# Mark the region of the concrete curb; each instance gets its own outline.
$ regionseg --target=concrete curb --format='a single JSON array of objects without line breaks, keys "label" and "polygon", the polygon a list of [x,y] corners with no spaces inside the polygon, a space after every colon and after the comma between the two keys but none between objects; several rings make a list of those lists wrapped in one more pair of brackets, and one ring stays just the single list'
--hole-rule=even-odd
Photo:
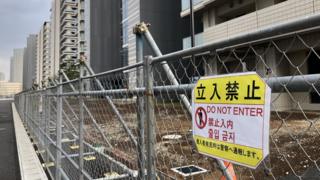
[{"label": "concrete curb", "polygon": [[19,160],[21,179],[24,180],[46,180],[48,179],[40,161],[31,142],[23,125],[20,117],[17,111],[14,103],[12,103],[12,109],[13,117],[15,132],[17,147],[17,151]]}]

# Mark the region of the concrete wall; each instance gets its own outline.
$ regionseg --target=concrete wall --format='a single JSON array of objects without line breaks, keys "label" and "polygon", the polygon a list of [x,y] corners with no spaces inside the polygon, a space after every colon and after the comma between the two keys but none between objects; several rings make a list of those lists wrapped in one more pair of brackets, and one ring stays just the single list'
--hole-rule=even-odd
[{"label": "concrete wall", "polygon": [[105,71],[117,68],[123,66],[120,56],[121,46],[121,24],[120,26],[121,18],[121,0],[91,0],[90,5],[90,46],[90,63],[93,69],[96,73]]},{"label": "concrete wall", "polygon": [[[284,2],[278,4],[272,5],[274,3],[279,2],[270,0],[266,1],[260,1],[256,4],[260,7],[256,7],[261,10],[259,10],[233,19],[216,25],[210,26],[206,25],[203,34],[205,42],[206,43],[217,41],[237,35],[243,34],[261,29],[274,24],[292,20],[305,16],[320,13],[320,0],[303,0],[305,1],[297,0],[288,0]],[[206,17],[207,15],[204,14],[204,20],[210,20],[210,18]],[[209,24],[209,22],[204,22],[204,24]],[[212,16],[216,16],[213,13]]]},{"label": "concrete wall", "polygon": [[23,62],[23,90],[31,89],[34,81],[36,78],[36,63],[37,55],[36,57],[37,45],[37,35],[29,35],[29,37],[27,39],[27,47],[25,48]]}]

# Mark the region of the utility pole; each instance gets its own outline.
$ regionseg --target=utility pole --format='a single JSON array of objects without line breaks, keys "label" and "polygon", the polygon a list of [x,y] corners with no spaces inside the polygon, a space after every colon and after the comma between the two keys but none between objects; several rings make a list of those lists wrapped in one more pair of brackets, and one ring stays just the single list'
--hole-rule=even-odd
[{"label": "utility pole", "polygon": [[193,0],[190,0],[190,24],[191,40],[191,47],[194,47],[195,45],[195,37],[194,22],[194,13],[193,4]]},{"label": "utility pole", "polygon": [[[192,49],[195,45],[195,36],[194,21],[194,13],[193,4],[193,0],[191,0],[189,1],[190,9],[190,29],[191,37],[190,35],[191,41],[191,47]],[[193,68],[193,73],[191,77],[192,77],[196,74],[197,68],[198,67],[193,67],[192,70]],[[191,57],[192,62],[195,63],[195,57],[193,54]],[[194,81],[194,78],[192,78],[192,81]]]}]

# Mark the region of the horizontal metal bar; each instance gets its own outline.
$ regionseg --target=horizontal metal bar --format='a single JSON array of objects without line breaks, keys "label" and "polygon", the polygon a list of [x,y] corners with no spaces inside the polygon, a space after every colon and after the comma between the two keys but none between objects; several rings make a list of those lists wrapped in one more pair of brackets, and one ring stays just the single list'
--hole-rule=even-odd
[{"label": "horizontal metal bar", "polygon": [[[133,170],[132,170],[125,165],[120,162],[116,160],[110,156],[104,153],[100,152],[97,150],[90,144],[84,141],[84,143],[90,150],[95,152],[100,155],[104,157],[112,163],[116,165],[126,172],[134,177],[138,176],[137,175],[137,172]],[[37,127],[44,136],[46,138],[50,141],[49,144],[51,143],[56,149],[57,147],[54,140],[53,140],[46,134],[45,133],[42,129],[40,129]],[[33,119],[28,115],[27,114],[27,118],[33,123],[35,123]],[[66,156],[67,153],[61,149],[58,148],[59,151],[63,153],[62,154]],[[74,135],[74,139],[77,139],[78,137]],[[65,158],[70,159],[73,161],[71,158],[67,157]],[[78,165],[75,167],[78,168]],[[72,161],[71,163],[73,164]],[[32,128],[31,130],[33,130]]]},{"label": "horizontal metal bar", "polygon": [[[71,158],[74,157],[78,157],[79,156],[78,152],[77,154],[68,154],[67,156]],[[97,153],[94,152],[88,152],[86,153],[82,154],[84,155],[93,155]],[[62,158],[67,158],[64,156],[62,156]]]},{"label": "horizontal metal bar", "polygon": [[291,92],[308,92],[315,91],[315,87],[318,91],[320,87],[320,74],[312,74],[308,75],[290,76],[267,78],[269,79],[264,78],[265,81],[269,86],[272,90],[272,92],[281,92],[285,91],[285,88],[289,90]]},{"label": "horizontal metal bar", "polygon": [[61,83],[56,84],[56,86],[63,85],[65,85],[77,82],[78,81],[80,80],[78,79],[72,79],[74,80],[65,81]]},{"label": "horizontal metal bar", "polygon": [[90,148],[90,150],[94,151],[107,159],[112,163],[118,166],[123,170],[129,174],[133,177],[137,177],[137,171],[131,169],[127,167],[127,166],[116,160],[110,156],[104,153],[102,153],[97,150],[90,144],[86,142],[84,142],[85,145]]},{"label": "horizontal metal bar", "polygon": [[112,180],[123,179],[127,178],[128,179],[129,178],[130,180],[130,175],[128,174],[123,174],[113,177],[107,178],[109,177],[99,178],[94,180]]},{"label": "horizontal metal bar", "polygon": [[[61,175],[62,175],[64,179],[69,179],[69,178],[65,172],[64,169],[61,169]],[[54,157],[50,151],[49,150],[45,152],[50,156],[50,157],[52,161],[54,161]],[[54,177],[52,173],[48,170],[48,171],[50,175],[51,179],[54,179]],[[44,160],[46,158],[42,157],[42,154],[41,156]]]},{"label": "horizontal metal bar", "polygon": [[[64,155],[75,168],[79,170],[79,169],[78,165],[74,162],[75,161],[66,155],[68,155],[64,150],[60,148],[56,145],[55,141],[52,140],[43,130],[38,127],[36,127],[39,131],[49,142],[50,145],[50,143]],[[82,173],[89,179],[91,179],[91,177],[87,172],[83,170]],[[36,123],[28,114],[27,117],[32,123],[36,124]],[[29,130],[33,130],[35,129],[31,129]]]},{"label": "horizontal metal bar", "polygon": [[135,63],[135,64],[119,68],[104,72],[91,75],[83,77],[83,79],[87,79],[95,77],[98,77],[106,75],[113,74],[118,72],[122,72],[130,69],[136,68],[144,65],[143,64],[142,62],[138,62],[140,63]]},{"label": "horizontal metal bar", "polygon": [[254,41],[259,39],[263,39],[284,34],[291,32],[298,31],[304,29],[312,28],[313,27],[320,26],[320,14],[315,14],[317,15],[308,16],[297,19],[298,20],[289,21],[279,24],[269,26],[263,29],[255,31],[250,33],[244,34],[239,35],[218,41],[210,43],[179,51],[171,53],[158,57],[152,58],[152,64],[175,59],[182,57],[213,50],[218,49],[226,48],[227,47],[232,46],[246,42]]},{"label": "horizontal metal bar", "polygon": [[[313,87],[320,87],[320,74],[312,74],[310,75],[288,76],[278,77],[264,78],[265,81],[269,86],[272,90],[273,93],[281,92],[285,91],[284,87],[288,89],[291,92],[303,92],[314,91]],[[112,96],[118,96],[124,99],[124,95],[128,97],[133,96],[139,95],[143,95],[145,91],[145,87],[140,87],[142,88],[124,89],[107,90],[91,91],[86,91],[81,94],[77,93],[63,93],[62,96],[74,96],[83,95],[92,96],[96,95],[97,96],[101,95]],[[194,88],[195,84],[180,84],[182,85],[154,86],[154,94],[156,95],[161,93],[174,94],[189,94],[193,88]],[[52,95],[55,96],[57,95]]]}]

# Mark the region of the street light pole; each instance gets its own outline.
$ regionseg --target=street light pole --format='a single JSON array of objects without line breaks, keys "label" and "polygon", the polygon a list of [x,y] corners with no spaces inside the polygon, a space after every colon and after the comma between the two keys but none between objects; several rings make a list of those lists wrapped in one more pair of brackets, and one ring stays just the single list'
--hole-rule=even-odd
[{"label": "street light pole", "polygon": [[195,45],[195,37],[194,22],[194,13],[193,4],[193,0],[190,0],[190,23],[191,39],[191,47],[194,47]]},{"label": "street light pole", "polygon": [[[193,0],[190,0],[190,24],[191,40],[191,48],[195,46],[195,37],[194,22],[194,13],[193,4]],[[194,67],[193,66],[193,71],[192,78],[195,75],[197,70],[196,69],[198,68]],[[192,62],[195,63],[195,57],[196,56],[192,55]],[[195,79],[191,80],[194,81],[194,80]]]}]

